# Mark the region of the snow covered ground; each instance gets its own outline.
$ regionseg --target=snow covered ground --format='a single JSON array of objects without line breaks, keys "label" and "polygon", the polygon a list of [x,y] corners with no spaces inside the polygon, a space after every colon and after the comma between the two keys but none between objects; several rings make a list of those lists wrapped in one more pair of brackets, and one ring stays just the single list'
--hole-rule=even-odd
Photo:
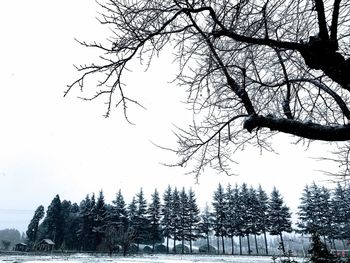
[{"label": "snow covered ground", "polygon": [[[42,262],[57,263],[98,263],[102,262],[115,263],[123,262],[128,263],[174,263],[178,262],[185,263],[201,262],[210,263],[219,262],[224,263],[228,262],[233,263],[250,263],[254,262],[263,263],[272,263],[273,261],[271,257],[243,256],[215,256],[193,255],[156,255],[134,256],[123,257],[117,256],[110,257],[106,256],[94,256],[81,254],[77,254],[68,256],[46,256],[24,255],[0,255],[0,263],[19,263],[23,262],[30,263]],[[299,262],[304,262],[304,260],[299,258],[293,258]],[[277,258],[276,263],[281,262]]]}]

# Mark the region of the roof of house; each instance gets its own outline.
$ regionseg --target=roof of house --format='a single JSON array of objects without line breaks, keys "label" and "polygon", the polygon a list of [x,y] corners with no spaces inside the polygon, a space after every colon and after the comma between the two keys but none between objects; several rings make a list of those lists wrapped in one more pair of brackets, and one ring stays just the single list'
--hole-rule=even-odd
[{"label": "roof of house", "polygon": [[23,243],[17,243],[16,246],[18,245],[27,246],[27,244]]},{"label": "roof of house", "polygon": [[55,245],[55,243],[50,239],[44,239],[39,243],[42,244]]}]

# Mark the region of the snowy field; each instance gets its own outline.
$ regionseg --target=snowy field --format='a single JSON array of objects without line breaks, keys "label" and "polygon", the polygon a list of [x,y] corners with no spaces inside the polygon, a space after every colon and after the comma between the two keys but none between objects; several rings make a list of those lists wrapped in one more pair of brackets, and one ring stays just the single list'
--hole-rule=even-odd
[{"label": "snowy field", "polygon": [[[115,256],[111,257],[103,256],[94,256],[81,254],[77,254],[68,256],[43,256],[27,255],[23,256],[15,255],[0,255],[0,263],[19,263],[23,262],[30,263],[42,262],[59,263],[95,263],[102,262],[117,263],[121,262],[130,263],[174,263],[178,262],[185,263],[201,262],[210,263],[219,262],[224,263],[228,262],[233,263],[250,263],[254,262],[263,263],[272,263],[273,261],[271,257],[242,256],[215,256],[193,255],[159,255],[131,256],[125,257]],[[304,262],[304,259],[292,258],[299,262]],[[277,258],[276,263],[281,262]]]}]

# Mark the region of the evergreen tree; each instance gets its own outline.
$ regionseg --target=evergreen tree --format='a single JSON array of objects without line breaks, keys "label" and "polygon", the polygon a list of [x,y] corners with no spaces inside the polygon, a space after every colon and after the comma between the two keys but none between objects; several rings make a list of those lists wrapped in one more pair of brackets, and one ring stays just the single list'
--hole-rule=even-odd
[{"label": "evergreen tree", "polygon": [[[213,227],[215,232],[215,236],[219,237],[221,238],[222,248],[222,253],[225,254],[225,246],[224,239],[227,234],[226,227],[226,210],[227,212],[226,203],[226,198],[223,187],[219,184],[217,189],[214,193],[212,204],[214,209],[214,216]],[[218,253],[219,251],[219,246],[218,248]]]},{"label": "evergreen tree", "polygon": [[310,258],[310,262],[315,263],[334,263],[338,262],[335,256],[329,252],[326,246],[326,245],[321,242],[320,237],[317,233],[313,233],[311,239],[311,246],[309,250]]},{"label": "evergreen tree", "polygon": [[152,242],[152,252],[154,252],[155,244],[157,242],[161,242],[162,238],[160,225],[161,215],[161,204],[159,194],[157,189],[155,189],[153,194],[151,196],[152,201],[149,205],[148,210],[148,219],[150,223],[150,239]]},{"label": "evergreen tree", "polygon": [[[350,240],[350,186],[349,184],[345,184],[343,190],[344,188],[344,204],[346,208],[345,210],[344,219],[344,224],[345,226],[343,230],[344,232],[343,238],[346,239]],[[332,205],[332,202],[331,203]]]},{"label": "evergreen tree", "polygon": [[335,234],[333,220],[333,215],[331,209],[331,196],[330,192],[326,187],[322,186],[320,190],[320,200],[319,204],[321,212],[320,214],[321,216],[320,221],[321,229],[320,233],[324,238],[324,240],[327,236],[330,241],[334,240]]},{"label": "evergreen tree", "polygon": [[92,211],[93,211],[95,204],[94,194],[91,198],[88,194],[80,204],[79,209],[79,214],[80,222],[78,232],[78,237],[80,241],[80,246],[81,250],[86,251],[93,251],[94,247],[94,235],[93,231],[94,223],[94,219]]},{"label": "evergreen tree", "polygon": [[69,201],[64,200],[62,203],[62,208],[64,224],[64,238],[63,242],[64,246],[62,246],[66,249],[73,250],[78,250],[79,248],[79,242],[78,231],[80,222],[79,213],[79,206],[75,203],[71,204],[71,202]]},{"label": "evergreen tree", "polygon": [[200,230],[199,231],[200,217],[200,211],[197,204],[195,194],[191,187],[188,193],[188,212],[189,210],[188,219],[188,237],[190,244],[190,253],[194,252],[193,251],[192,246],[192,241],[194,241],[198,239]]},{"label": "evergreen tree", "polygon": [[200,228],[200,233],[204,234],[204,238],[206,239],[207,247],[207,251],[209,254],[210,250],[210,246],[209,237],[212,233],[213,221],[212,213],[210,212],[208,204],[207,203],[205,207],[200,217],[201,217]]},{"label": "evergreen tree", "polygon": [[256,212],[257,226],[257,230],[264,234],[265,252],[267,256],[268,254],[268,249],[266,233],[267,232],[269,228],[268,213],[268,201],[269,201],[268,197],[266,193],[262,188],[260,184],[257,192],[257,198],[258,204]]},{"label": "evergreen tree", "polygon": [[39,223],[44,217],[45,214],[44,209],[44,208],[41,204],[35,211],[34,215],[29,224],[26,233],[28,242],[31,248],[32,247],[35,245],[35,244],[37,240],[37,236]]},{"label": "evergreen tree", "polygon": [[251,252],[251,251],[249,235],[252,231],[252,216],[253,218],[252,211],[252,205],[251,203],[249,191],[246,184],[244,183],[243,183],[240,190],[240,194],[241,202],[240,204],[242,208],[242,221],[240,226],[242,230],[242,232],[247,238],[248,253],[250,256]]},{"label": "evergreen tree", "polygon": [[181,253],[184,254],[184,249],[185,241],[189,240],[189,206],[187,193],[183,187],[179,195],[180,197],[180,205],[179,224],[177,230],[180,241],[181,239],[182,244],[181,249]]},{"label": "evergreen tree", "polygon": [[137,194],[136,195],[136,202],[137,206],[135,222],[133,223],[136,236],[135,240],[139,249],[139,243],[145,243],[150,241],[150,236],[149,232],[150,230],[150,226],[147,213],[147,202],[144,196],[143,189],[141,188],[139,193]]},{"label": "evergreen tree", "polygon": [[127,210],[128,214],[129,222],[129,227],[130,225],[133,229],[134,228],[137,218],[137,203],[135,195],[132,199],[132,200],[128,206]]},{"label": "evergreen tree", "polygon": [[181,231],[181,211],[180,196],[179,192],[176,187],[175,188],[172,194],[172,202],[171,209],[172,207],[171,214],[171,221],[170,229],[171,237],[173,240],[173,252],[176,253],[176,241],[181,241],[181,236],[179,232]]},{"label": "evergreen tree", "polygon": [[333,220],[335,233],[335,237],[342,240],[347,238],[350,237],[349,232],[347,231],[350,224],[350,218],[349,206],[347,202],[349,201],[348,196],[344,190],[344,188],[338,183],[333,195],[333,197],[331,201],[331,208],[333,215]]},{"label": "evergreen tree", "polygon": [[244,209],[243,199],[242,198],[240,189],[236,183],[234,190],[233,188],[233,212],[232,210],[233,216],[232,214],[233,218],[234,225],[233,223],[234,228],[234,232],[233,235],[238,236],[239,238],[239,254],[242,255],[242,238],[245,234],[244,227],[243,227],[245,224],[244,220],[246,211]]},{"label": "evergreen tree", "polygon": [[122,193],[120,188],[116,196],[115,200],[112,201],[113,204],[111,210],[110,217],[110,221],[112,224],[116,224],[117,228],[123,226],[125,227],[127,223],[128,217],[128,213],[126,208],[126,204],[124,200]]},{"label": "evergreen tree", "polygon": [[298,224],[297,222],[298,232],[299,232],[303,234],[309,234],[314,232],[313,229],[315,228],[314,209],[314,205],[310,189],[308,185],[306,185],[303,190],[302,195],[300,199],[300,204],[298,207]]},{"label": "evergreen tree", "polygon": [[99,195],[95,205],[92,210],[93,222],[94,242],[94,250],[96,250],[101,243],[103,239],[105,224],[106,224],[107,208],[105,203],[103,191],[101,190],[99,193]]},{"label": "evergreen tree", "polygon": [[278,190],[274,187],[269,201],[269,208],[268,212],[269,217],[270,233],[272,235],[279,235],[280,237],[281,248],[283,253],[285,253],[285,249],[284,244],[282,233],[285,232],[290,232],[292,231],[291,224],[291,213],[289,212],[289,208],[285,205],[283,199],[280,194]]},{"label": "evergreen tree", "polygon": [[163,204],[161,209],[161,213],[162,217],[161,223],[163,231],[163,235],[166,239],[166,243],[167,253],[169,253],[169,238],[171,237],[171,233],[172,209],[172,190],[170,186],[169,184],[163,195]]},{"label": "evergreen tree", "polygon": [[324,240],[328,237],[332,240],[335,235],[334,230],[331,207],[330,193],[328,189],[324,187],[319,187],[314,183],[310,186],[306,186],[303,191],[299,208],[299,213],[298,211],[299,219],[298,224],[299,232],[307,234],[312,234],[316,233],[319,235],[323,236]]},{"label": "evergreen tree", "polygon": [[260,235],[259,219],[258,215],[259,207],[259,203],[257,193],[255,189],[251,186],[248,191],[249,199],[249,215],[250,233],[255,236],[254,237],[255,244],[256,254],[259,254],[257,238],[257,235]]},{"label": "evergreen tree", "polygon": [[44,221],[46,221],[46,234],[45,232],[46,237],[52,239],[55,244],[56,249],[60,248],[61,245],[63,241],[63,220],[61,207],[61,203],[59,195],[56,195],[49,206],[46,213],[46,217],[45,217]]},{"label": "evergreen tree", "polygon": [[237,213],[236,209],[237,209],[236,205],[236,201],[234,193],[234,188],[233,190],[231,186],[229,183],[226,189],[226,200],[227,204],[226,209],[226,225],[227,235],[231,240],[231,253],[233,256],[234,252],[234,237],[237,233],[236,231],[237,225],[236,227],[237,221]]}]

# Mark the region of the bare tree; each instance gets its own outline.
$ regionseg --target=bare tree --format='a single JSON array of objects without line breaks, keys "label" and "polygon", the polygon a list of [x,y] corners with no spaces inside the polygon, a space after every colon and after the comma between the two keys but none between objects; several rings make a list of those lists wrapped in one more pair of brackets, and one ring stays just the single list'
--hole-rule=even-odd
[{"label": "bare tree", "polygon": [[183,0],[101,0],[99,4],[101,8],[100,22],[113,30],[110,37],[104,44],[80,42],[84,46],[98,48],[102,54],[94,63],[77,67],[82,75],[67,88],[66,95],[74,86],[80,86],[84,93],[96,74],[99,81],[93,97],[84,97],[87,101],[106,96],[108,117],[114,105],[121,106],[127,119],[126,111],[128,103],[138,103],[135,99],[128,97],[127,90],[123,85],[122,78],[131,61],[139,59],[148,66],[154,57],[169,46],[180,68],[176,79],[179,85],[185,87],[188,93],[187,101],[193,109],[194,120],[191,126],[177,133],[179,165],[192,161],[196,164],[192,170],[197,176],[203,167],[210,165],[220,171],[229,173],[229,166],[233,152],[248,143],[269,149],[269,137],[278,132],[291,134],[303,139],[331,141],[346,141],[350,139],[349,111],[350,71],[349,47],[350,18],[350,2],[338,0]]}]

